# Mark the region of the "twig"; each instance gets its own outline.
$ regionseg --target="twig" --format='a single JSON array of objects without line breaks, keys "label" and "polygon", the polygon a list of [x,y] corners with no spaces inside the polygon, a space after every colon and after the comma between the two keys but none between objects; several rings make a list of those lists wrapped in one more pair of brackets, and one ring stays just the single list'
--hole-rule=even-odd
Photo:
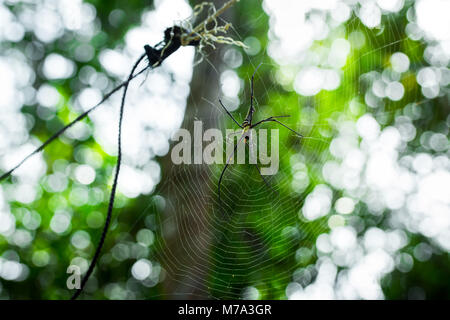
[{"label": "twig", "polygon": [[133,79],[133,75],[139,64],[145,57],[146,55],[144,54],[137,60],[131,71],[124,87],[120,109],[119,121],[118,130],[118,153],[116,166],[116,170],[115,174],[108,207],[107,215],[101,237],[96,249],[94,256],[88,269],[82,281],[80,286],[74,294],[71,299],[75,300],[81,293],[95,266],[98,259],[106,237],[107,232],[111,219],[112,213],[115,197],[121,163],[122,153],[121,145],[122,125],[125,102],[126,95],[129,83]]},{"label": "twig", "polygon": [[[101,252],[111,220],[117,186],[121,163],[122,153],[121,141],[123,116],[127,91],[129,83],[134,77],[134,73],[141,61],[146,57],[148,57],[149,67],[153,69],[161,65],[162,62],[173,53],[179,49],[181,45],[180,36],[184,30],[181,28],[176,26],[165,30],[164,45],[160,50],[147,45],[144,46],[145,54],[141,55],[134,65],[129,75],[128,79],[124,83],[123,87],[124,89],[121,102],[119,118],[118,135],[118,154],[116,164],[116,169],[108,206],[107,214],[101,237],[90,265],[81,283],[80,287],[74,294],[71,299],[74,300],[81,294],[88,280],[94,269]],[[197,42],[193,42],[189,45],[197,45]]]},{"label": "twig", "polygon": [[[186,33],[181,36],[181,44],[185,45],[194,41],[199,41],[199,49],[202,53],[202,47],[208,45],[215,48],[214,43],[219,43],[236,45],[244,48],[248,47],[240,41],[237,41],[229,37],[218,35],[220,33],[226,33],[231,24],[227,23],[221,26],[218,26],[217,19],[224,11],[240,0],[230,0],[223,5],[220,9],[216,10],[214,6],[210,3],[205,2],[198,5],[194,8],[194,16],[198,15],[208,3],[213,10],[213,13],[208,15],[207,17],[189,32]],[[207,29],[207,26],[214,21],[214,27],[211,29]],[[188,28],[192,26],[187,22]],[[199,10],[196,12],[196,7]]]},{"label": "twig", "polygon": [[240,0],[231,0],[226,3],[218,10],[212,15],[210,16],[203,22],[196,27],[194,29],[190,34],[191,35],[195,33],[197,33],[208,24],[214,21],[227,9],[233,5]]},{"label": "twig", "polygon": [[62,128],[60,129],[41,145],[28,155],[22,160],[14,167],[0,176],[0,182],[8,177],[25,162],[32,156],[41,151],[47,146],[51,143],[68,129],[78,122],[85,118],[87,115],[98,107],[111,97],[112,95],[118,91],[136,77],[141,74],[151,66],[147,66],[134,75],[131,79],[123,82],[117,86],[104,96],[102,100],[92,107],[87,110],[81,114],[74,120]]}]

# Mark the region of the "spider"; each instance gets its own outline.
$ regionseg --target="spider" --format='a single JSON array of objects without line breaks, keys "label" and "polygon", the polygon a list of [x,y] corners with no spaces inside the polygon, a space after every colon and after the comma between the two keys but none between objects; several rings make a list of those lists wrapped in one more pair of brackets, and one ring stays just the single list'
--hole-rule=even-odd
[{"label": "spider", "polygon": [[[244,120],[241,125],[227,109],[224,105],[220,99],[219,100],[220,104],[225,111],[228,116],[242,129],[242,133],[233,151],[230,155],[226,162],[225,166],[222,171],[218,183],[218,195],[220,205],[221,203],[221,193],[220,189],[223,176],[230,163],[231,159],[233,159],[234,154],[236,151],[243,138],[245,143],[249,143],[251,136],[251,132],[250,130],[258,126],[263,123],[268,122],[275,122],[280,125],[288,129],[298,136],[298,137],[303,138],[303,135],[290,128],[286,125],[278,120],[276,119],[281,118],[290,117],[290,115],[272,116],[254,123],[253,122],[253,116],[255,109],[253,104],[254,100],[254,77],[257,71],[262,64],[261,62],[255,70],[251,78],[251,94],[250,107]],[[262,174],[258,164],[255,164],[259,174],[263,180],[266,185],[270,188],[270,186]]]}]

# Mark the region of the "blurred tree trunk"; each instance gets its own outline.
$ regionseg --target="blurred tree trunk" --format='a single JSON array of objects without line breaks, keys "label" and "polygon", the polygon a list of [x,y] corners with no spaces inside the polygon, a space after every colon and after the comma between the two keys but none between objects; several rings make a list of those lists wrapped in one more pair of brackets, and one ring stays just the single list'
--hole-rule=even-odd
[{"label": "blurred tree trunk", "polygon": [[[163,186],[160,191],[167,203],[160,219],[164,244],[162,246],[159,259],[166,273],[165,281],[163,282],[165,297],[173,299],[204,299],[209,297],[207,285],[207,280],[209,265],[209,256],[212,234],[211,226],[213,204],[209,180],[210,170],[206,164],[174,165],[171,160],[170,152],[161,160]],[[191,90],[182,127],[190,132],[193,144],[194,121],[202,120],[203,126],[203,132],[210,128],[217,128],[217,120],[219,110],[215,108],[203,98],[216,103],[219,95],[219,81],[217,72],[206,60],[195,67],[191,84]],[[220,65],[219,48],[208,55],[208,60],[215,66]],[[192,162],[194,154],[192,149]]]}]

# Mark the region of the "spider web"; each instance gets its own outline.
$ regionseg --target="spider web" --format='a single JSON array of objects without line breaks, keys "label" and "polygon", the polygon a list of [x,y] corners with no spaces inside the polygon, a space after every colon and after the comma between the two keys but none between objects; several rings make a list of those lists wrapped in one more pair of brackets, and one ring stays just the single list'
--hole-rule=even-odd
[{"label": "spider web", "polygon": [[[306,120],[288,124],[306,136],[293,143],[291,139],[282,138],[280,149],[280,172],[268,180],[274,191],[268,190],[253,165],[232,165],[226,173],[222,185],[223,204],[218,203],[217,184],[223,166],[207,166],[197,171],[180,167],[186,174],[185,181],[172,181],[169,193],[183,194],[183,207],[176,207],[177,214],[171,218],[179,233],[186,242],[180,242],[176,255],[166,251],[167,247],[162,246],[168,270],[177,280],[176,294],[182,296],[220,298],[285,298],[284,294],[289,298],[383,298],[379,280],[395,267],[402,269],[404,254],[399,252],[406,239],[403,223],[386,223],[385,238],[396,239],[396,244],[383,248],[380,252],[387,253],[379,270],[365,271],[376,255],[364,241],[370,234],[370,224],[361,230],[358,213],[366,204],[375,217],[380,215],[383,209],[393,210],[393,217],[400,209],[387,200],[377,209],[347,180],[364,178],[364,170],[339,182],[326,172],[326,166],[339,162],[345,167],[345,149],[352,150],[338,145],[342,136],[357,146],[359,137],[364,137],[363,132],[356,133],[355,122],[365,113],[372,114],[378,123],[384,125],[401,113],[401,108],[393,106],[400,99],[395,96],[401,88],[387,89],[382,97],[373,95],[374,78],[365,83],[364,76],[374,71],[381,73],[386,67],[385,57],[412,45],[409,60],[420,60],[413,49],[425,45],[420,41],[409,43],[413,35],[405,35],[394,14],[383,11],[381,27],[367,28],[354,13],[340,34],[345,39],[354,31],[353,38],[363,37],[369,47],[373,48],[337,69],[341,80],[336,88],[329,90],[347,98],[344,105],[332,104],[326,96],[313,94],[314,98],[299,99],[298,106],[304,113]],[[262,101],[274,90],[279,90],[273,80],[270,85],[256,75],[256,99]],[[337,200],[350,198],[361,207],[352,210],[351,215],[338,208]],[[239,110],[247,110],[249,102],[248,73],[245,88],[240,93]],[[254,116],[259,120],[271,115],[276,105],[258,106]],[[322,200],[320,214],[308,217],[306,205],[309,196],[310,204]],[[271,56],[264,50],[255,57],[244,53],[244,59],[255,69],[262,56]],[[352,275],[362,271],[372,284],[360,287]],[[293,179],[296,173],[306,174],[309,180],[301,188]],[[428,101],[413,90],[411,94],[418,105]],[[362,77],[360,83],[356,88],[350,83],[352,74]],[[248,35],[236,32],[236,38],[244,42]],[[256,25],[262,16],[246,22],[249,26]],[[276,283],[288,284],[280,290],[273,289]],[[336,278],[338,266],[344,268],[340,279]],[[279,66],[271,62],[263,62],[273,70]],[[268,71],[271,79],[277,79],[276,71]],[[392,41],[377,38],[385,33]],[[393,77],[385,82],[395,82],[397,76],[394,71]],[[366,112],[358,109],[361,105],[368,105]],[[351,46],[357,46],[358,39],[352,39]],[[292,82],[287,85],[287,91],[293,91]],[[328,142],[334,137],[335,145],[330,147]],[[222,205],[228,215],[222,216]],[[206,219],[200,212],[208,212]],[[189,264],[181,256],[188,256]],[[212,111],[211,119],[217,116]],[[309,46],[314,48],[316,40]],[[306,68],[307,63],[299,63]],[[218,108],[216,103],[208,101]]]},{"label": "spider web", "polygon": [[[274,255],[270,252],[282,249],[294,253],[298,248],[298,241],[305,243],[312,242],[315,234],[309,230],[323,229],[322,225],[304,225],[300,233],[294,226],[299,225],[298,211],[303,201],[295,192],[285,192],[286,188],[291,191],[291,178],[282,172],[268,180],[274,191],[267,189],[254,167],[234,165],[226,172],[222,187],[223,204],[218,204],[217,183],[223,165],[221,166],[210,166],[194,169],[181,166],[183,181],[172,180],[167,184],[163,182],[159,190],[169,189],[167,194],[181,194],[183,207],[173,202],[175,214],[168,221],[160,220],[161,225],[171,225],[183,240],[179,244],[176,254],[167,249],[163,235],[160,250],[168,273],[174,277],[179,285],[175,290],[175,296],[208,296],[212,298],[230,298],[236,295],[254,274],[265,273],[258,281],[280,281],[285,282],[292,277],[293,270],[288,269],[274,273],[274,265],[293,258]],[[318,156],[310,154],[300,155],[306,163],[324,163],[322,150],[327,146],[324,138],[324,142],[315,147]],[[307,139],[317,134],[318,126],[309,124],[300,129]],[[291,143],[283,141],[280,147],[281,153],[280,163],[290,162],[283,150],[292,147]],[[268,86],[261,79],[263,94],[256,95],[256,100],[263,100],[275,84]],[[242,90],[241,108],[247,109],[249,101],[249,90]],[[257,59],[245,54],[245,58],[255,67],[258,63]],[[299,150],[303,150],[306,139],[294,143]],[[205,114],[184,121],[187,122],[205,118]],[[205,218],[199,215],[199,211],[208,212],[209,216]],[[215,283],[214,293],[208,288],[210,282]],[[265,118],[260,114],[258,105],[255,117]],[[211,112],[211,118],[217,117],[217,110]],[[218,105],[208,100],[210,104],[220,111]],[[237,38],[242,41],[246,38],[237,33]],[[196,262],[190,266],[186,260]],[[223,210],[227,211],[227,217],[222,215]],[[225,128],[222,120],[220,127]],[[241,272],[245,269],[245,277]]]}]

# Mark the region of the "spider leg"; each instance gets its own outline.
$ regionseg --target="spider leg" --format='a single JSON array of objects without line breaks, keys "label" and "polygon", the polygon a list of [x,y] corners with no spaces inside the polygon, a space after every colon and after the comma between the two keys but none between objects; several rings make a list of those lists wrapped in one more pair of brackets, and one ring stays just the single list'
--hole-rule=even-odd
[{"label": "spider leg", "polygon": [[296,131],[292,129],[275,118],[285,117],[289,117],[287,116],[274,116],[266,119],[262,120],[258,122],[253,125],[252,124],[252,129],[253,128],[261,124],[262,123],[272,121],[270,122],[275,122],[281,125],[294,133],[298,136],[303,138],[304,136]]},{"label": "spider leg", "polygon": [[255,164],[256,167],[260,176],[267,187],[273,192],[277,195],[278,195],[278,192],[272,188],[272,187],[264,177],[261,172],[261,170],[258,164]]},{"label": "spider leg", "polygon": [[290,115],[283,115],[279,116],[272,116],[268,118],[261,120],[251,126],[253,128],[257,126],[262,123],[270,121],[272,121],[272,119],[279,118],[290,117]]},{"label": "spider leg", "polygon": [[[266,180],[262,174],[259,166],[256,161],[255,163],[254,163],[258,171],[258,172],[266,186],[273,192],[276,194],[278,194],[270,185],[267,180]],[[250,154],[252,154],[253,148],[253,137],[251,134],[251,130],[250,132],[249,139],[247,142],[249,146],[250,152]]]},{"label": "spider leg", "polygon": [[253,128],[254,128],[262,123],[269,121],[274,117],[269,117],[271,118],[264,119],[259,121],[251,126]]},{"label": "spider leg", "polygon": [[273,120],[269,120],[275,122],[281,125],[297,135],[297,136],[302,137],[303,137],[303,135],[292,129],[286,125],[279,121],[275,119],[271,119]]},{"label": "spider leg", "polygon": [[237,122],[237,121],[232,115],[226,108],[223,104],[221,100],[219,98],[219,101],[221,105],[225,111],[236,124],[241,128],[243,128],[242,125]]},{"label": "spider leg", "polygon": [[242,141],[245,135],[245,131],[241,136],[241,137],[235,146],[232,152],[228,158],[226,162],[225,166],[222,171],[218,182],[218,199],[220,206],[221,207],[222,207],[221,202],[222,204],[221,197],[221,182],[225,172],[229,165],[231,160],[233,158],[238,146]]},{"label": "spider leg", "polygon": [[290,115],[282,115],[278,116],[273,116],[271,117],[272,119],[277,118],[283,118],[290,117]]}]

